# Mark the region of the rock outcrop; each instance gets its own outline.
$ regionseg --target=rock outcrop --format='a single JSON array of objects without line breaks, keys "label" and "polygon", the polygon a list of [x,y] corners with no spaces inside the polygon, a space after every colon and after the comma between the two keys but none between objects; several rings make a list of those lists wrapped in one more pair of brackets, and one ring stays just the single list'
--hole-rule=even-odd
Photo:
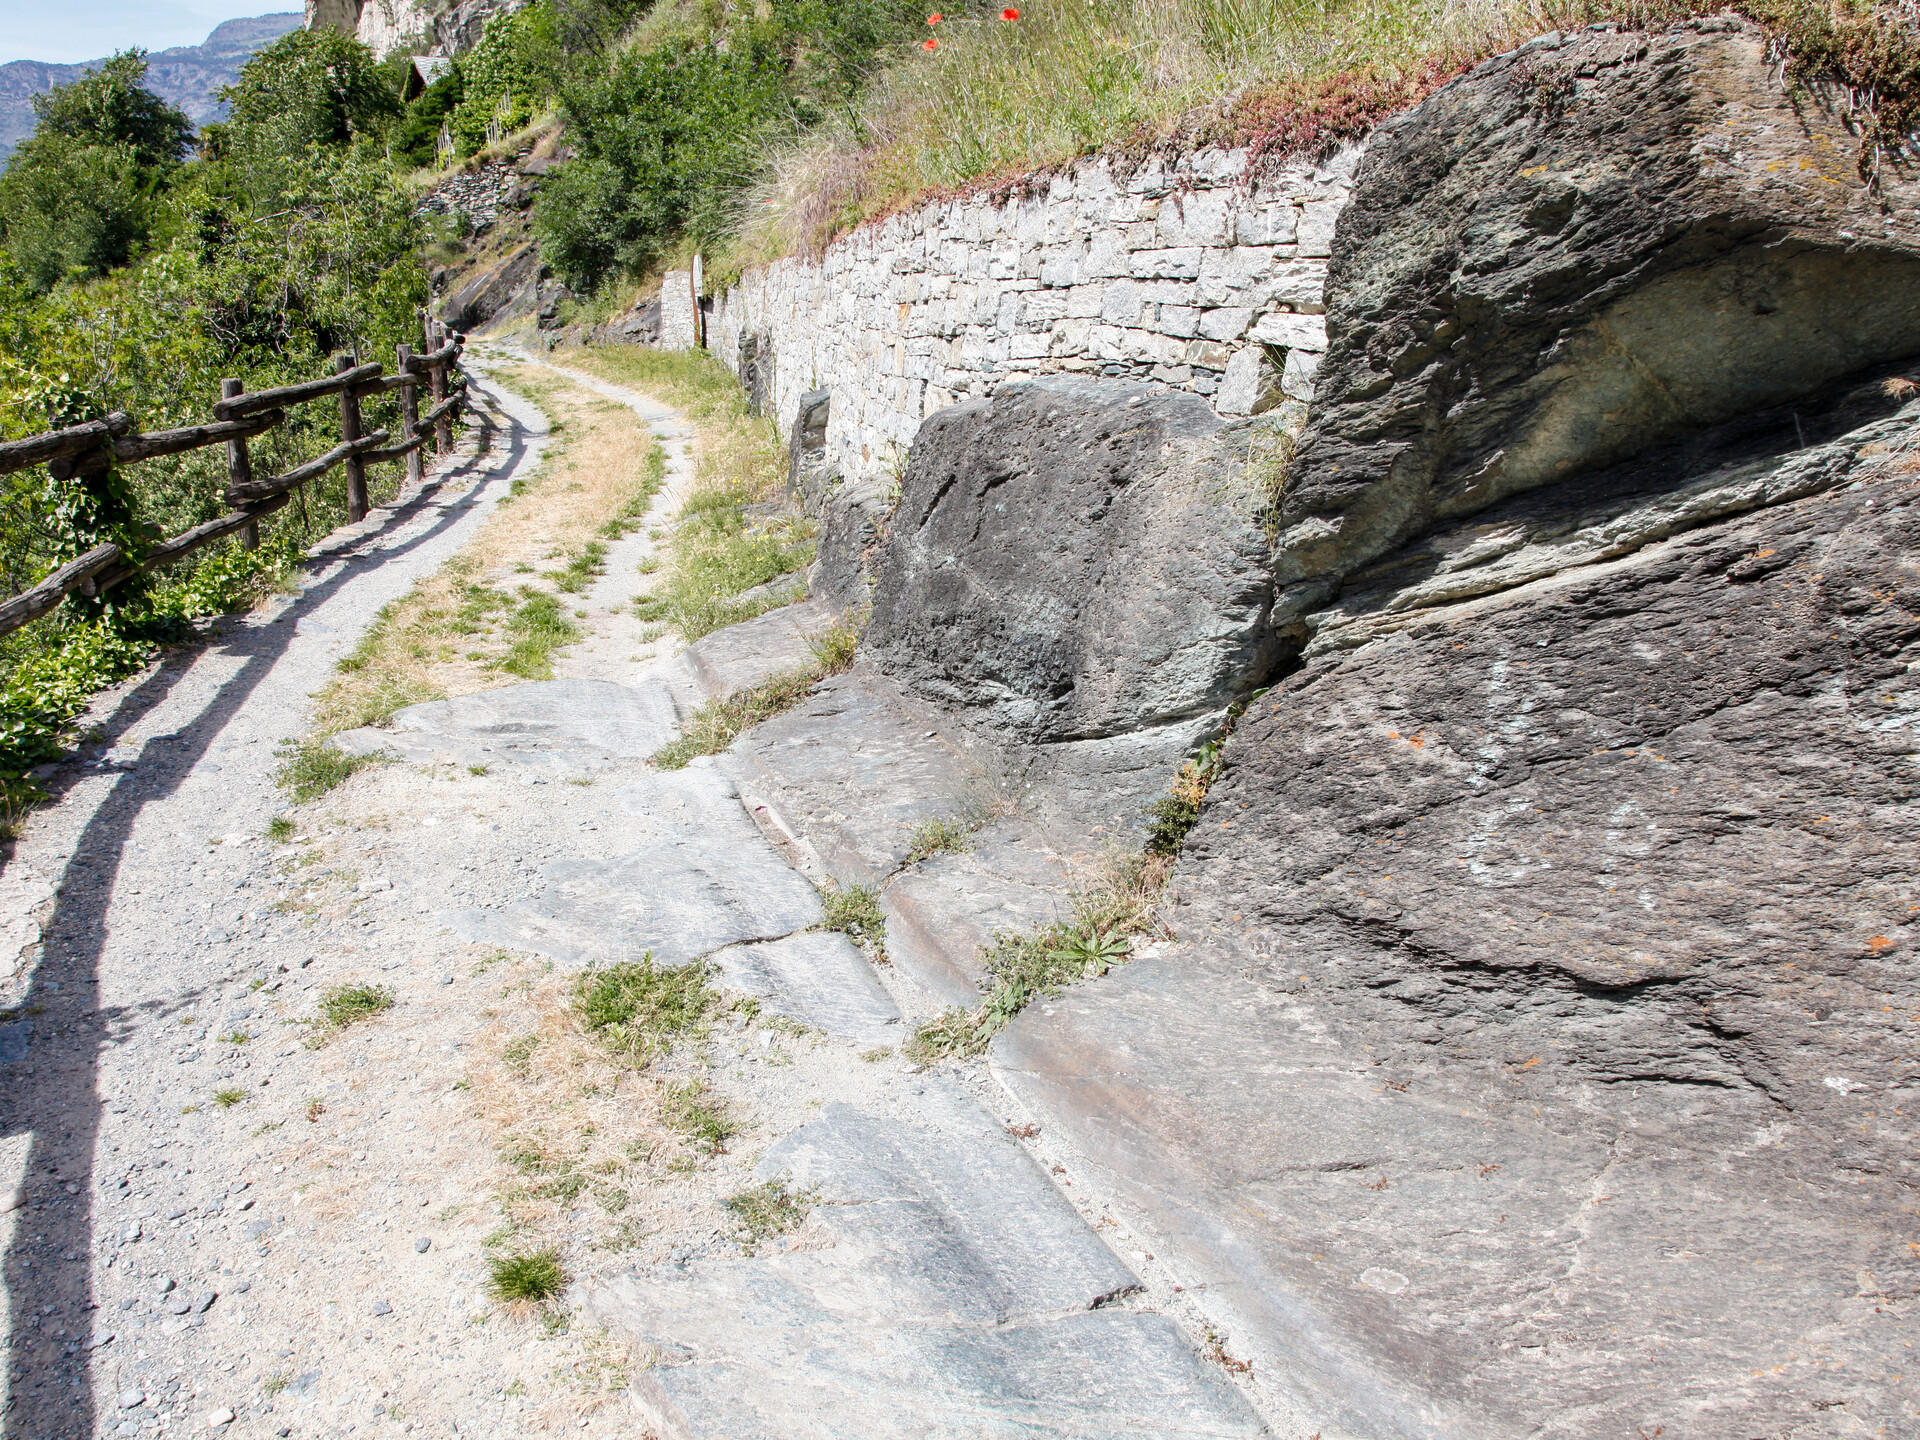
[{"label": "rock outcrop", "polygon": [[1757,29],[1714,19],[1655,35],[1597,30],[1539,41],[1477,69],[1373,137],[1334,244],[1321,384],[1285,497],[1273,631],[1298,666],[1248,712],[1174,880],[1179,946],[1029,1008],[997,1043],[1001,1075],[1151,1223],[1239,1355],[1292,1406],[1302,1434],[1427,1437],[1905,1433],[1916,1412],[1913,1110],[1920,1099],[1916,772],[1920,655],[1920,180],[1892,156],[1869,191],[1840,104],[1781,84]]},{"label": "rock outcrop", "polygon": [[1726,17],[1693,22],[1659,35],[1605,28],[1541,38],[1480,68],[1374,134],[1329,265],[1329,345],[1284,506],[1277,619],[1303,645],[1314,630],[1313,614],[1355,569],[1440,522],[1632,457],[1649,446],[1806,393],[1839,376],[1920,352],[1920,172],[1891,156],[1873,187],[1858,172],[1859,141],[1842,100],[1783,83],[1758,27]]},{"label": "rock outcrop", "polygon": [[928,419],[915,443],[883,550],[864,649],[876,664],[925,698],[969,715],[1011,740],[1043,744],[1131,734],[1215,714],[1267,676],[1273,660],[1267,634],[1267,545],[1249,453],[1250,424],[1226,426],[1199,397],[1131,382],[1058,377],[1003,388],[994,398],[955,406]]}]

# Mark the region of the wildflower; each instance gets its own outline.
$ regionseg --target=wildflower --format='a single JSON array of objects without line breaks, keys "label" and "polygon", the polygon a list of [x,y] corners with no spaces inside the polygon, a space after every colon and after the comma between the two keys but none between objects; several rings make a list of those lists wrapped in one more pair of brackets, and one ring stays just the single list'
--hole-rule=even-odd
[{"label": "wildflower", "polygon": [[1015,8],[1006,8],[1001,11],[1001,19],[1005,22],[1016,22],[1020,17],[1020,11]]},{"label": "wildflower", "polygon": [[938,40],[930,38],[923,42],[922,48],[928,51],[932,51],[938,48]]},{"label": "wildflower", "polygon": [[926,22],[929,26],[936,26],[943,21],[943,14],[936,12],[929,15]]}]

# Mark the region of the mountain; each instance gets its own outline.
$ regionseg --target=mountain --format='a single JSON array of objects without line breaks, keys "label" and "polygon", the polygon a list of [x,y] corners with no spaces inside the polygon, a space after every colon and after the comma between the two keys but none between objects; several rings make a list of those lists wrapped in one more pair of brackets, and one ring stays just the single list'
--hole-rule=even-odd
[{"label": "mountain", "polygon": [[[280,13],[222,22],[201,45],[168,48],[149,54],[148,87],[199,123],[220,118],[223,112],[215,93],[236,80],[239,69],[254,52],[304,23],[302,13]],[[70,82],[101,63],[61,64],[20,60],[0,65],[0,163],[36,124],[30,97]]]}]

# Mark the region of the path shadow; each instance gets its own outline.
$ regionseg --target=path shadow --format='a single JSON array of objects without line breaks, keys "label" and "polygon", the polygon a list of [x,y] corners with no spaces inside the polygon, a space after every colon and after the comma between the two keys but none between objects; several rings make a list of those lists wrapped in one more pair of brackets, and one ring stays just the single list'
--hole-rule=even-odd
[{"label": "path shadow", "polygon": [[[17,1042],[0,1051],[0,1140],[32,1134],[22,1187],[26,1198],[0,1271],[11,1314],[4,1440],[87,1440],[117,1411],[116,1397],[93,1394],[88,1339],[115,1331],[111,1317],[93,1321],[92,1255],[112,1238],[95,1233],[101,1113],[99,1062],[103,1050],[129,1041],[141,1026],[195,1005],[203,992],[191,990],[102,1011],[96,1004],[108,906],[133,825],[148,805],[169,799],[287,649],[300,617],[328,601],[367,565],[397,559],[428,543],[462,518],[461,500],[476,499],[508,479],[526,455],[531,434],[497,406],[498,422],[487,418],[481,451],[390,509],[383,521],[321,560],[346,562],[287,606],[272,624],[229,624],[207,641],[175,651],[119,701],[98,731],[108,747],[161,705],[207,652],[217,646],[245,660],[192,719],[167,737],[163,757],[119,767],[117,781],[88,818],[58,883],[58,893],[19,1019],[32,1028],[22,1055]],[[373,548],[435,502],[446,506],[437,520],[393,549]]]}]

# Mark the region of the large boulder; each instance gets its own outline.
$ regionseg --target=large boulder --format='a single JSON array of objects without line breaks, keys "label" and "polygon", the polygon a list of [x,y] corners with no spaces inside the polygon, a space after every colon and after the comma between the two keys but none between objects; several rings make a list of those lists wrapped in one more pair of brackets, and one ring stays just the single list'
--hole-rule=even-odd
[{"label": "large boulder", "polygon": [[1434,524],[1619,461],[1699,427],[1790,400],[1852,371],[1920,352],[1920,172],[1896,153],[1883,156],[1873,185],[1860,175],[1860,139],[1845,98],[1783,83],[1763,32],[1748,22],[1720,16],[1655,34],[1606,28],[1544,37],[1480,67],[1374,134],[1341,220],[1328,278],[1329,346],[1284,505],[1276,624],[1302,645],[1345,576]]},{"label": "large boulder", "polygon": [[1184,724],[1218,712],[1266,678],[1275,660],[1266,625],[1270,581],[1251,423],[1226,426],[1199,397],[1129,382],[1060,377],[1003,387],[994,397],[957,405],[928,418],[917,436],[883,548],[864,654],[915,692],[1016,741],[1042,744],[1102,738]]},{"label": "large boulder", "polygon": [[998,1042],[1000,1073],[1108,1181],[1220,1331],[1307,1433],[1347,1437],[1825,1436],[1911,1433],[1919,1404],[1913,1120],[1920,1096],[1917,762],[1920,758],[1920,250],[1914,174],[1883,157],[1880,200],[1861,182],[1842,107],[1782,86],[1757,30],[1717,19],[1650,36],[1599,30],[1537,43],[1480,68],[1374,136],[1334,246],[1327,368],[1285,500],[1276,626],[1299,665],[1246,715],[1174,879],[1176,948],[1028,1008]]}]

